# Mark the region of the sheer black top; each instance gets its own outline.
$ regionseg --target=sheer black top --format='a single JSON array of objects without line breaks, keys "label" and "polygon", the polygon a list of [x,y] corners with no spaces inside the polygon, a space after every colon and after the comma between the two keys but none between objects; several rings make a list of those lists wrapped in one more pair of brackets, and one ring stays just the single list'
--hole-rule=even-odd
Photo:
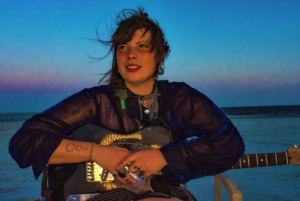
[{"label": "sheer black top", "polygon": [[[174,138],[173,143],[163,147],[160,149],[168,164],[163,173],[173,177],[181,183],[185,183],[192,179],[203,176],[217,174],[231,168],[236,161],[241,157],[245,149],[243,141],[238,131],[226,116],[211,100],[201,93],[184,83],[161,81],[157,81],[157,86],[159,94],[158,99],[159,105],[158,116],[168,123],[173,133]],[[83,90],[67,98],[56,105],[26,121],[23,125],[11,139],[9,147],[9,151],[12,156],[17,162],[22,169],[32,165],[33,171],[36,178],[40,175],[52,154],[59,145],[63,138],[67,138],[70,132],[83,124],[88,123],[99,125],[114,132],[127,134],[138,130],[138,126],[135,118],[139,118],[140,112],[138,102],[134,95],[130,95],[125,100],[125,109],[120,113],[117,112],[120,107],[120,100],[113,95],[110,88],[106,85],[103,85],[92,88]],[[141,123],[147,126],[147,114],[143,113],[145,119]]]}]

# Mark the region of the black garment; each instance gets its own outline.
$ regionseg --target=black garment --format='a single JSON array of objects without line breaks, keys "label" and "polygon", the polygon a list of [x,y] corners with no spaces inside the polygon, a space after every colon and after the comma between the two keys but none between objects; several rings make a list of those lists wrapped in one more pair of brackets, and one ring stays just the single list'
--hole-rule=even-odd
[{"label": "black garment", "polygon": [[[244,144],[240,135],[229,119],[224,114],[213,102],[204,95],[184,83],[170,83],[167,81],[158,81],[157,86],[159,94],[158,98],[159,106],[158,116],[162,117],[170,126],[174,135],[174,142],[160,149],[168,164],[163,170],[163,173],[170,178],[170,185],[173,183],[185,183],[192,179],[198,178],[204,176],[217,174],[231,168],[236,161],[241,157],[244,151]],[[50,157],[63,139],[68,137],[68,133],[83,124],[88,123],[96,124],[115,132],[120,133],[131,133],[139,129],[135,119],[140,113],[138,102],[135,96],[128,91],[129,95],[125,102],[126,108],[121,119],[116,112],[116,107],[120,109],[120,100],[117,98],[113,98],[112,92],[108,86],[103,85],[88,89],[85,89],[78,93],[73,95],[40,114],[32,117],[31,119],[27,120],[10,141],[9,150],[11,155],[17,162],[22,169],[32,165],[35,177],[38,177],[46,165]],[[150,118],[144,113],[144,119]],[[145,127],[148,121],[142,121]]]}]

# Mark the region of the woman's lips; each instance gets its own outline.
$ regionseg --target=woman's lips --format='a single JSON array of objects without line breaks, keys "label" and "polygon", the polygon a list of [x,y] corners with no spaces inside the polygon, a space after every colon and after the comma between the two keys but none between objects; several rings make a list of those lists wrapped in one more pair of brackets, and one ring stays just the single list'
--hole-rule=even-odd
[{"label": "woman's lips", "polygon": [[128,72],[136,72],[142,67],[135,65],[127,65],[126,68]]}]

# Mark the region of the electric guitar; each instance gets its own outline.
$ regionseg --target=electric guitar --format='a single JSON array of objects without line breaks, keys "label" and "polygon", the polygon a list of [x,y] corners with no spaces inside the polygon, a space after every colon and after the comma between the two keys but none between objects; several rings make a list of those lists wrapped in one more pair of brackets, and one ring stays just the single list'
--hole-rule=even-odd
[{"label": "electric guitar", "polygon": [[[54,192],[54,196],[53,200],[85,200],[93,196],[102,192],[117,188],[124,188],[136,193],[140,194],[151,191],[150,182],[151,177],[143,179],[135,177],[137,183],[132,185],[129,181],[126,185],[113,178],[112,174],[108,172],[94,162],[88,162],[84,163],[55,165],[49,165],[48,178],[49,189]],[[112,133],[111,131],[92,124],[88,124],[74,131],[69,137],[74,140],[94,142],[103,145],[114,145],[126,148],[133,152],[144,149],[159,148],[172,142],[171,132],[160,126],[148,127],[131,134],[125,135]],[[251,154],[246,154],[241,157],[231,169],[235,169],[259,167],[295,164],[300,165],[300,150],[296,148],[288,148],[287,152],[277,153]],[[161,174],[160,171],[155,174]]]}]

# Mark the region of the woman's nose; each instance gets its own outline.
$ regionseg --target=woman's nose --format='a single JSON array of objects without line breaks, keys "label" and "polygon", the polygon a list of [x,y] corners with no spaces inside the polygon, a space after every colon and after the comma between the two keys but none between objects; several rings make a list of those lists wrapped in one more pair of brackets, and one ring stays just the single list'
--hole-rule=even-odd
[{"label": "woman's nose", "polygon": [[129,48],[128,52],[127,53],[128,58],[131,59],[136,59],[137,56],[136,51],[134,48]]}]

